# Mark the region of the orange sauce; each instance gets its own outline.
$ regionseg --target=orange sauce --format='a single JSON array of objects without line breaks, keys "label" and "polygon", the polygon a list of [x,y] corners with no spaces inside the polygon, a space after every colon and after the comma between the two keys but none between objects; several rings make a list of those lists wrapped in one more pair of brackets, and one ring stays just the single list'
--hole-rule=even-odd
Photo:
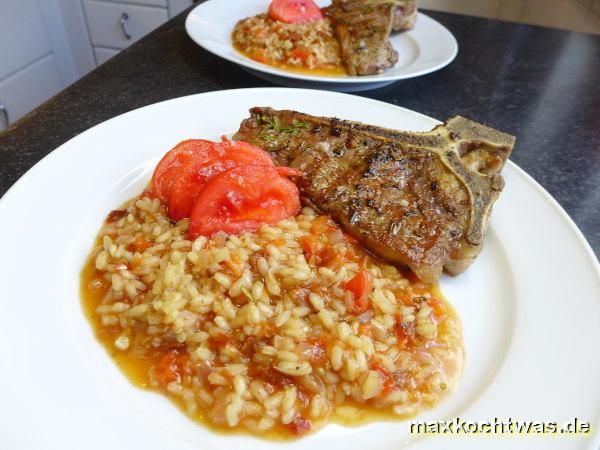
[{"label": "orange sauce", "polygon": [[[107,351],[111,358],[133,385],[141,389],[158,390],[168,397],[188,417],[217,433],[228,435],[236,434],[251,435],[270,440],[287,441],[298,438],[286,426],[279,424],[268,431],[257,435],[242,427],[231,428],[214,424],[200,407],[194,413],[187,410],[185,402],[178,396],[151,385],[149,372],[153,366],[174,348],[153,348],[148,340],[138,342],[134,340],[127,351],[118,350],[115,346],[115,339],[121,334],[122,330],[119,325],[107,325],[102,323],[101,314],[95,313],[109,289],[109,282],[102,279],[102,274],[95,266],[95,253],[92,252],[81,272],[81,280],[80,289],[82,308],[93,329],[98,340]],[[348,426],[356,426],[375,421],[392,421],[405,420],[413,417],[415,413],[408,413],[404,415],[395,414],[388,410],[381,410],[367,404],[356,403],[348,396],[341,406],[345,409],[346,413],[350,410],[353,414],[341,416],[337,412],[325,420]],[[439,324],[439,334],[460,334],[460,323],[454,309],[444,298],[438,286],[424,287],[413,280],[411,284],[422,293],[429,292],[442,303],[446,319]],[[452,392],[458,381],[462,368],[462,347],[453,349],[453,357],[446,358],[442,369],[452,383],[447,387],[446,394]],[[253,378],[260,379],[274,383],[272,371],[264,374],[260,367],[251,370]],[[94,248],[103,246],[99,235]],[[424,406],[422,405],[416,413],[421,412]],[[451,330],[451,325],[457,328]]]},{"label": "orange sauce", "polygon": [[344,77],[348,76],[346,69],[343,65],[333,65],[325,67],[313,68],[292,65],[290,64],[284,64],[272,61],[261,61],[255,58],[253,58],[251,54],[242,50],[234,45],[237,52],[248,58],[260,63],[285,71],[307,75],[331,77]]},{"label": "orange sauce", "polygon": [[[153,364],[157,363],[164,355],[165,351],[158,349],[150,354],[138,355],[118,350],[114,347],[114,342],[121,332],[120,327],[107,327],[101,323],[100,315],[95,313],[95,309],[99,306],[106,292],[106,288],[94,288],[90,287],[92,281],[99,278],[100,272],[94,267],[94,258],[89,258],[81,273],[81,294],[83,310],[93,329],[97,338],[108,353],[111,358],[131,383],[138,388],[152,390],[149,381],[149,371]],[[402,416],[367,405],[357,403],[347,398],[343,406],[354,407],[354,413],[351,417],[334,414],[328,420],[330,422],[352,427],[359,426],[375,421],[392,421],[407,420],[413,417],[413,413]],[[228,435],[237,434],[250,435],[250,432],[242,428],[231,428],[217,426],[204,416],[200,408],[195,414],[189,414],[184,403],[180,397],[164,392],[168,397],[182,412],[190,417],[195,421],[219,434]],[[298,437],[290,434],[284,426],[277,426],[259,436],[263,439],[279,441],[288,441]],[[436,297],[442,301],[448,317],[457,318],[457,314],[450,304],[444,299],[438,285],[428,290]],[[456,371],[454,378],[458,383],[461,367],[447,367],[448,372]],[[452,391],[455,386],[449,386],[448,393]]]}]

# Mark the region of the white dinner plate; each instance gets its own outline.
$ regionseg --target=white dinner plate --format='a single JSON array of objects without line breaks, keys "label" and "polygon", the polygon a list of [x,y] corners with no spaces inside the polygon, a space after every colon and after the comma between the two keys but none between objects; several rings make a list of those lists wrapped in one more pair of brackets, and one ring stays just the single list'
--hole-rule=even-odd
[{"label": "white dinner plate", "polygon": [[[217,435],[190,420],[162,395],[131,386],[96,339],[79,303],[79,273],[107,213],[141,192],[159,158],[179,141],[189,138],[214,138],[235,132],[253,105],[294,109],[313,114],[338,117],[405,130],[429,130],[439,122],[418,113],[380,102],[338,93],[293,89],[267,88],[213,92],[174,99],[132,111],[95,126],[56,149],[25,174],[0,201],[0,286],[0,450],[128,449],[189,450],[273,449],[284,445],[251,437]],[[441,278],[441,289],[457,310],[463,323],[466,365],[457,391],[418,420],[459,418],[471,420],[509,419],[566,421],[575,417],[600,429],[600,268],[587,242],[563,210],[533,179],[509,161],[503,171],[507,186],[495,205],[483,252],[465,275]],[[533,449],[598,449],[599,435],[572,437],[420,437],[409,434],[409,422],[378,422],[353,429],[331,424],[315,434],[283,446],[291,449],[324,450],[337,449],[352,450],[413,448],[476,449],[528,448]],[[532,151],[517,145],[516,152]]]},{"label": "white dinner plate", "polygon": [[[360,76],[322,76],[305,74],[282,70],[253,60],[237,52],[232,46],[231,35],[235,25],[239,20],[266,12],[271,0],[209,0],[195,7],[189,14],[186,21],[186,32],[200,46],[212,53],[237,64],[259,77],[278,84],[295,87],[328,89],[347,92],[374,89],[394,82],[398,80],[424,75],[440,69],[449,64],[457,54],[458,46],[454,36],[438,22],[424,14],[418,13],[416,24],[412,30],[391,34],[391,43],[398,52],[399,60],[394,67],[388,69],[380,75]],[[316,0],[321,7],[331,4],[330,0]]]}]

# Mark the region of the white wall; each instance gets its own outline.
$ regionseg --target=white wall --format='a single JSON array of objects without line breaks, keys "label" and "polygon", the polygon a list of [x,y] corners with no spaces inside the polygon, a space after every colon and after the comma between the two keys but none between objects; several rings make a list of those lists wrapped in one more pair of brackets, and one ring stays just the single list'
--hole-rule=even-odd
[{"label": "white wall", "polygon": [[591,33],[600,34],[600,0],[418,0],[419,7],[444,11],[525,23]]}]

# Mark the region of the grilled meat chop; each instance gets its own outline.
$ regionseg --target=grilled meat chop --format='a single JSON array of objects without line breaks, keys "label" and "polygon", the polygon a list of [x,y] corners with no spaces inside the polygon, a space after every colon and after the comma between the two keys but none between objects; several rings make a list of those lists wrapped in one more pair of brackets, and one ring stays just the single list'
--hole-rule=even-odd
[{"label": "grilled meat chop", "polygon": [[395,0],[393,9],[392,28],[393,31],[401,31],[413,29],[417,16],[417,9],[416,0]]},{"label": "grilled meat chop", "polygon": [[324,10],[326,15],[332,20],[336,34],[340,44],[343,60],[349,75],[369,75],[381,73],[387,68],[392,67],[398,60],[398,55],[389,41],[389,36],[394,20],[397,15],[397,6],[395,2],[371,0],[333,0],[332,4]]},{"label": "grilled meat chop", "polygon": [[398,131],[331,118],[318,117],[291,111],[277,111],[270,108],[255,107],[250,110],[251,116],[242,123],[234,138],[255,144],[268,150],[276,164],[298,168],[305,173],[297,182],[303,201],[325,214],[329,214],[365,247],[384,260],[409,266],[421,280],[428,283],[436,281],[444,269],[453,276],[467,269],[481,250],[491,208],[504,186],[503,178],[499,174],[514,145],[514,137],[457,116],[429,132],[419,133]]}]

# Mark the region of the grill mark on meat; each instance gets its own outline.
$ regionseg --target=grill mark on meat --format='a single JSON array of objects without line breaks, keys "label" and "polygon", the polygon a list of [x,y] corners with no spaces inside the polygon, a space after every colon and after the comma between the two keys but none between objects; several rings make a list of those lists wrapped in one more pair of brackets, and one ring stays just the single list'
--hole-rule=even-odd
[{"label": "grill mark on meat", "polygon": [[[435,282],[444,268],[451,274],[461,273],[469,266],[481,249],[491,207],[503,186],[503,179],[498,173],[514,144],[513,137],[460,117],[456,117],[426,133],[414,133],[391,130],[363,124],[307,115],[292,111],[276,111],[269,108],[253,108],[249,119],[244,121],[235,137],[263,147],[270,153],[276,164],[298,168],[306,174],[297,181],[303,201],[323,213],[329,214],[368,249],[389,262],[408,265],[424,282]],[[264,130],[258,118],[263,115],[277,117],[282,126],[301,122],[309,125],[295,133],[273,132],[267,141],[260,139]]]}]

